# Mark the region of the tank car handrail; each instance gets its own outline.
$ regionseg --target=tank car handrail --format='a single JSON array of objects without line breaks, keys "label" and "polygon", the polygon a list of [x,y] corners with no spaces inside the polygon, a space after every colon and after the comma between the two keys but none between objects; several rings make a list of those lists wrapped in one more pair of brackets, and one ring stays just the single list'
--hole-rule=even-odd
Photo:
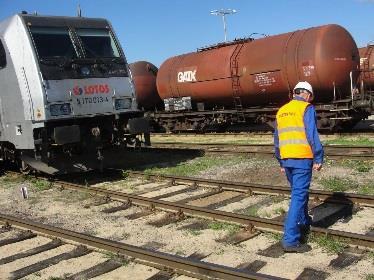
[{"label": "tank car handrail", "polygon": [[353,71],[350,71],[350,82],[351,90],[351,94],[352,106],[353,104],[353,98],[354,94],[353,85]]},{"label": "tank car handrail", "polygon": [[251,37],[247,37],[249,38],[244,38],[234,39],[233,41],[217,43],[218,44],[209,45],[201,48],[197,48],[197,52],[207,51],[208,50],[215,49],[232,45],[237,44],[239,44],[254,41],[252,40],[256,40],[255,39]]}]

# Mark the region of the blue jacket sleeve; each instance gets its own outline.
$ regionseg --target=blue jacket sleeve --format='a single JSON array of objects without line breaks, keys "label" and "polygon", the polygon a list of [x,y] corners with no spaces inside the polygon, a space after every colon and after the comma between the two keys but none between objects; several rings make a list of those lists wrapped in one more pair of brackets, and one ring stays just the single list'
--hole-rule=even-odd
[{"label": "blue jacket sleeve", "polygon": [[313,106],[308,106],[305,112],[304,117],[304,124],[305,126],[307,139],[312,149],[314,157],[314,163],[323,163],[324,152],[323,147],[320,141],[318,132],[317,127],[317,123],[316,112]]},{"label": "blue jacket sleeve", "polygon": [[281,166],[282,166],[281,160],[280,157],[279,143],[279,139],[277,127],[277,123],[275,120],[275,123],[274,128],[275,126],[274,133],[274,144],[275,156]]}]

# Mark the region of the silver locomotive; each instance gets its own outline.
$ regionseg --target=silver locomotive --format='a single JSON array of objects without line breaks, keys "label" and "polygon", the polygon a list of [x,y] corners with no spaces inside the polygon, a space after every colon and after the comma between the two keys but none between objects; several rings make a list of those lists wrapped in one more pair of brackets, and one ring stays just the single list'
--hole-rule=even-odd
[{"label": "silver locomotive", "polygon": [[122,144],[139,142],[137,136],[148,132],[147,122],[137,108],[133,83],[125,56],[109,22],[104,19],[76,17],[41,16],[22,13],[13,16],[0,22],[0,160],[18,162],[24,171],[32,168],[51,173],[85,170],[102,166],[103,152],[108,147],[114,147]]}]

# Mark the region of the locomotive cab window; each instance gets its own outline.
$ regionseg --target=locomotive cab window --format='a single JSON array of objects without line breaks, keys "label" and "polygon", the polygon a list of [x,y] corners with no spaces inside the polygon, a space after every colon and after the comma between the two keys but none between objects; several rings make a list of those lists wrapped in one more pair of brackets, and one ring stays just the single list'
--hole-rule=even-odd
[{"label": "locomotive cab window", "polygon": [[105,29],[76,29],[76,32],[82,42],[85,53],[87,58],[106,58],[104,57],[115,58],[120,57],[120,53],[116,45],[113,37],[109,30]]},{"label": "locomotive cab window", "polygon": [[6,64],[6,56],[5,49],[1,40],[0,41],[0,69],[5,68]]},{"label": "locomotive cab window", "polygon": [[69,33],[68,28],[46,27],[31,27],[30,29],[35,45],[38,54],[40,59],[63,58],[77,58],[77,54],[75,50],[74,46]]}]

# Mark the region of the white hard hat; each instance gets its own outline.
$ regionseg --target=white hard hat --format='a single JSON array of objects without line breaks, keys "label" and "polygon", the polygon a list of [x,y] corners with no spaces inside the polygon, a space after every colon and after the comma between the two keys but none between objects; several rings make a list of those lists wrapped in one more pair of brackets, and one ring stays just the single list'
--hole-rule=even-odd
[{"label": "white hard hat", "polygon": [[297,89],[303,89],[309,91],[313,96],[314,92],[313,94],[313,89],[311,85],[308,82],[304,81],[302,82],[298,82],[294,88],[294,92]]}]

